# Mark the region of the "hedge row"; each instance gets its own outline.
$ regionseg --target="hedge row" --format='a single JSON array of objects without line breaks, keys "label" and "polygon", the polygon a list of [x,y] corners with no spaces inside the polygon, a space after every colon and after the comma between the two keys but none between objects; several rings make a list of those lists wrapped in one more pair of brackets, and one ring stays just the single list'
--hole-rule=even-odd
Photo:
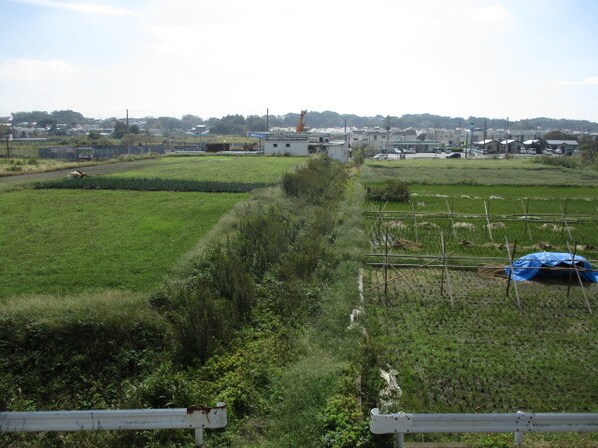
[{"label": "hedge row", "polygon": [[146,178],[135,178],[113,177],[98,176],[96,177],[68,178],[56,180],[44,181],[36,183],[34,188],[41,189],[84,189],[107,190],[155,191],[200,192],[219,193],[245,193],[257,188],[262,188],[271,184],[263,183],[250,183],[209,181],[176,179]]}]

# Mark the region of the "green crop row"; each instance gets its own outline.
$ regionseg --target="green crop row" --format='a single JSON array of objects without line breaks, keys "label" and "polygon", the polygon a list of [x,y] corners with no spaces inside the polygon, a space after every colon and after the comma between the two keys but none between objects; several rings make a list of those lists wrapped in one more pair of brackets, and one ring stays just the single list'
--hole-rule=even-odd
[{"label": "green crop row", "polygon": [[152,178],[136,178],[114,177],[97,176],[93,177],[69,178],[56,180],[44,181],[36,183],[34,188],[41,189],[78,189],[111,190],[150,191],[204,192],[213,193],[243,193],[248,192],[257,188],[262,188],[270,185],[265,183],[250,183],[228,182],[209,181],[174,179]]}]

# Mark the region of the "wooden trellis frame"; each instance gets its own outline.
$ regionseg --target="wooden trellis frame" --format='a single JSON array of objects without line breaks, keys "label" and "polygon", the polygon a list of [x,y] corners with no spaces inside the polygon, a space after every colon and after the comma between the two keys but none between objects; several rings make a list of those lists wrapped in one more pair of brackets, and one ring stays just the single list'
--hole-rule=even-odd
[{"label": "wooden trellis frame", "polygon": [[[451,307],[454,307],[454,300],[452,288],[450,282],[449,270],[467,269],[494,268],[487,263],[496,262],[503,263],[513,271],[513,262],[515,257],[517,242],[514,243],[512,253],[509,241],[505,236],[505,243],[506,257],[481,257],[452,255],[447,253],[443,230],[440,231],[441,254],[392,254],[390,250],[390,240],[387,226],[384,232],[384,246],[383,253],[379,253],[375,244],[371,242],[374,253],[367,254],[368,258],[382,258],[382,263],[375,261],[371,261],[366,264],[375,267],[382,267],[384,271],[384,280],[382,284],[375,285],[374,289],[383,285],[385,298],[387,298],[389,283],[397,279],[403,280],[413,292],[414,289],[399,271],[400,268],[438,268],[442,270],[440,285],[440,294],[444,297],[445,289],[445,279]],[[580,273],[584,271],[594,271],[594,269],[580,268],[575,262],[577,244],[573,252],[567,240],[567,248],[572,260],[571,268],[541,266],[540,271],[550,270],[561,271],[566,270],[570,271],[567,293],[567,298],[569,295],[574,272],[575,273],[583,295],[588,312],[593,313]],[[381,207],[376,223],[370,231],[370,235],[376,226],[380,232],[383,220],[381,216],[384,212]],[[521,309],[521,300],[516,281],[512,282],[518,308]],[[562,208],[561,216],[566,228],[568,224],[566,218],[566,209]],[[508,298],[511,282],[511,275],[507,277],[506,294]],[[418,213],[413,206],[411,213],[415,225]],[[449,214],[445,217],[453,222],[453,214],[447,200]],[[486,208],[485,218],[490,228],[490,214]],[[389,277],[389,268],[394,272],[395,276]],[[591,264],[598,263],[598,260],[586,260]],[[414,260],[425,260],[425,263],[415,263]],[[526,214],[526,221],[528,216],[528,209],[524,207]],[[402,258],[409,262],[401,262]],[[472,264],[466,262],[477,262]]]}]

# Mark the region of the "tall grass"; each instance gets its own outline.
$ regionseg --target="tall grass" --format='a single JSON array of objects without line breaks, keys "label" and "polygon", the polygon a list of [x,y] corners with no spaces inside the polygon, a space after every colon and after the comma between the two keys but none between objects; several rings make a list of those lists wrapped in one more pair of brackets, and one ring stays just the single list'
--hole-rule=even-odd
[{"label": "tall grass", "polygon": [[[226,241],[207,248],[201,256],[191,261],[183,273],[182,278],[168,284],[152,296],[151,303],[172,321],[178,335],[179,349],[178,359],[189,365],[204,362],[220,348],[230,343],[234,334],[233,330],[241,328],[258,300],[257,291],[265,292],[264,284],[276,284],[283,280],[308,279],[316,269],[322,253],[323,240],[320,232],[330,231],[330,226],[322,225],[322,216],[317,214],[312,215],[303,208],[291,207],[282,203],[274,203],[270,205],[244,209],[235,230]],[[291,185],[308,186],[307,180],[318,179],[317,186],[298,189],[301,195],[319,203],[327,196],[328,190],[336,186],[334,179],[342,169],[328,160],[313,160],[293,175]],[[276,300],[272,309],[284,314],[301,308],[296,297],[281,294]],[[186,317],[191,306],[193,319]]]}]

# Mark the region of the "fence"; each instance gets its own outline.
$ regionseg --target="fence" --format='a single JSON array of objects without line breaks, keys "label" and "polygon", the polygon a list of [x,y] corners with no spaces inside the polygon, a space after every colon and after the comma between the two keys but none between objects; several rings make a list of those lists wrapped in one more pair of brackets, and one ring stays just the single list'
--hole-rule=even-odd
[{"label": "fence", "polygon": [[227,415],[225,403],[217,403],[216,407],[210,408],[198,407],[167,409],[117,410],[58,411],[32,412],[0,412],[0,432],[90,431],[105,430],[139,430],[162,429],[195,429],[195,445],[201,447],[203,443],[203,428],[213,429],[226,427],[227,421]]},{"label": "fence", "polygon": [[[99,160],[103,160],[129,154],[138,155],[154,153],[155,154],[164,154],[166,151],[166,147],[162,145],[156,146],[131,146],[130,148],[126,146],[109,145],[105,146],[99,146],[93,147],[93,159]],[[52,159],[79,160],[79,147],[47,147],[45,148],[40,148],[38,152],[39,157],[43,159]]]},{"label": "fence", "polygon": [[398,448],[404,448],[404,434],[413,433],[515,433],[515,443],[518,447],[522,442],[523,434],[535,432],[598,432],[598,413],[526,413],[522,412],[512,413],[468,414],[409,414],[405,413],[385,414],[380,414],[378,408],[373,408],[371,412],[370,421],[370,431],[375,434],[396,434]]}]

